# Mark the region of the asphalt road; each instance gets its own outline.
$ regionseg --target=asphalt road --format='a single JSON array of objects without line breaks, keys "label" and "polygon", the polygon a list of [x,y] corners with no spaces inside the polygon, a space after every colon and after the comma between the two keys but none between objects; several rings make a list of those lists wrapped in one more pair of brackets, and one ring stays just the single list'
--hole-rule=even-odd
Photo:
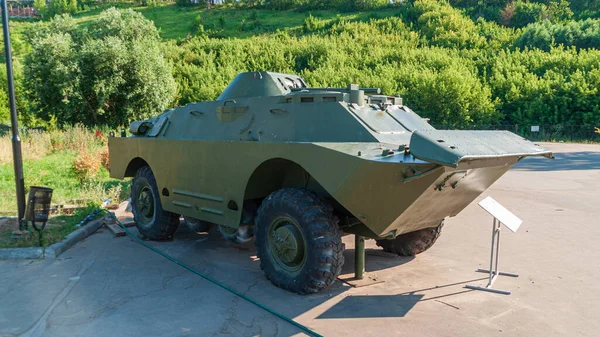
[{"label": "asphalt road", "polygon": [[[367,272],[386,282],[368,287],[352,288],[340,282],[317,295],[299,296],[274,287],[263,276],[253,249],[231,249],[216,233],[200,236],[181,226],[173,242],[155,242],[151,244],[227,285],[308,326],[326,336],[596,336],[600,334],[600,248],[600,145],[543,144],[556,152],[556,161],[541,158],[527,159],[506,174],[482,196],[491,196],[523,219],[524,223],[516,234],[504,230],[501,245],[500,270],[521,274],[518,278],[500,277],[494,287],[513,291],[507,296],[465,289],[466,284],[485,285],[485,275],[473,272],[478,268],[488,268],[491,218],[474,202],[457,217],[447,220],[442,236],[433,248],[413,259],[378,255],[374,241],[368,241]],[[101,230],[65,253],[57,261],[0,261],[0,336],[278,336],[303,335],[297,328],[159,256],[127,237],[115,238],[106,230]],[[353,259],[353,238],[345,236],[347,268],[350,272]]]}]

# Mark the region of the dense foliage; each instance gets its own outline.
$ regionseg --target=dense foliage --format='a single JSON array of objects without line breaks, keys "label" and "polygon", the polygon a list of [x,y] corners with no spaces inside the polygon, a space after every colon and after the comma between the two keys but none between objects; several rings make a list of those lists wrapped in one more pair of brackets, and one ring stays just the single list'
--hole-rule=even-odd
[{"label": "dense foliage", "polygon": [[521,47],[533,47],[549,51],[552,45],[575,46],[578,48],[600,48],[600,20],[594,19],[587,19],[582,21],[573,21],[562,23],[554,23],[547,21],[532,24],[527,26],[522,36],[518,39],[517,44]]},{"label": "dense foliage", "polygon": [[53,121],[59,125],[81,123],[88,125],[122,125],[133,119],[139,119],[155,114],[168,107],[172,102],[175,89],[170,67],[164,60],[158,44],[158,33],[154,25],[140,14],[131,10],[121,11],[110,9],[101,14],[99,18],[92,23],[89,30],[80,30],[70,16],[58,16],[48,24],[40,24],[30,31],[31,52],[25,59],[24,81],[34,113],[37,117],[47,121]]},{"label": "dense foliage", "polygon": [[450,4],[455,7],[463,9],[475,19],[482,17],[510,27],[523,27],[529,24],[543,20],[557,21],[573,19],[600,18],[600,0],[489,0],[485,1],[475,0],[450,0]]},{"label": "dense foliage", "polygon": [[[386,94],[402,94],[405,102],[434,123],[462,127],[472,124],[516,123],[521,124],[600,124],[600,52],[591,45],[581,45],[579,50],[547,44],[543,47],[551,52],[527,48],[532,43],[526,31],[521,38],[519,32],[482,19],[474,22],[459,11],[441,2],[429,0],[417,0],[396,17],[373,19],[369,22],[350,22],[336,19],[307,16],[301,36],[295,36],[284,32],[242,40],[208,38],[205,31],[199,36],[179,45],[171,43],[164,48],[166,56],[174,65],[174,74],[178,87],[178,100],[179,104],[216,98],[232,78],[240,71],[269,69],[273,71],[299,73],[313,86],[344,86],[351,82],[368,87],[381,87]],[[517,48],[516,40],[523,49]]]},{"label": "dense foliage", "polygon": [[[368,2],[386,9],[338,15],[331,11],[300,12],[296,11],[275,12],[252,9],[210,9],[191,22],[193,28],[186,39],[160,41],[153,25],[134,12],[109,10],[83,28],[67,16],[59,16],[49,23],[38,24],[28,35],[32,46],[23,43],[20,48],[27,56],[23,67],[17,62],[18,107],[26,124],[38,126],[40,117],[52,126],[75,123],[119,125],[157,113],[163,108],[216,98],[236,74],[243,71],[262,70],[296,73],[304,76],[309,84],[316,86],[346,86],[349,82],[369,87],[381,87],[386,94],[401,94],[408,105],[435,124],[462,127],[474,124],[547,124],[600,125],[600,19],[565,20],[572,17],[581,18],[583,10],[571,10],[580,2],[544,1],[535,2],[495,0],[485,2],[488,10],[498,14],[498,21],[485,14],[473,19],[477,10],[484,14],[480,0],[453,1],[454,7],[442,0],[415,0],[396,7]],[[332,0],[322,1],[287,1],[294,6],[342,6],[343,1]],[[282,18],[296,20],[295,26],[274,26],[266,17],[280,14]],[[240,2],[249,6],[273,6],[286,1],[253,2]],[[540,11],[529,19],[518,12],[537,7]],[[0,121],[8,119],[7,103],[0,105]],[[501,14],[512,7],[516,10],[502,22]],[[510,28],[524,22],[531,22],[523,28]],[[586,10],[588,14],[595,8],[592,0]],[[7,99],[0,92],[0,103]]]},{"label": "dense foliage", "polygon": [[[372,9],[383,7],[388,5],[391,2],[387,0],[223,0],[222,3],[240,7],[253,7],[277,10],[287,10],[291,9],[306,10],[312,10],[335,9],[345,11],[356,11]],[[204,5],[212,1],[206,0],[202,1],[192,0],[176,0],[176,3],[181,6]]]},{"label": "dense foliage", "polygon": [[44,18],[50,18],[60,14],[68,13],[72,14],[76,12],[78,8],[78,4],[77,0],[48,0],[50,1],[42,0],[35,0],[33,5],[38,14],[39,14]]}]

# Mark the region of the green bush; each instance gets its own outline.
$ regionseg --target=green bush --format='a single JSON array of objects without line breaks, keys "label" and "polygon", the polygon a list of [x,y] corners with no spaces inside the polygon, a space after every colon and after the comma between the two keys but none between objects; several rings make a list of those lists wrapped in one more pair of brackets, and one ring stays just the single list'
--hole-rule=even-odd
[{"label": "green bush", "polygon": [[[42,117],[47,125],[76,123],[118,125],[153,115],[170,106],[215,99],[239,72],[264,70],[300,74],[313,87],[344,87],[352,82],[367,87],[380,87],[386,95],[401,94],[406,104],[435,124],[463,127],[473,124],[600,124],[600,81],[599,20],[560,21],[569,16],[561,1],[522,2],[532,16],[518,19],[523,22],[538,21],[518,29],[503,26],[480,15],[475,21],[468,17],[497,8],[499,13],[511,2],[514,10],[508,17],[512,26],[518,3],[501,0],[486,2],[486,7],[476,0],[460,1],[461,5],[472,9],[462,11],[441,0],[416,0],[391,9],[333,16],[330,11],[305,14],[289,11],[284,14],[294,24],[275,32],[280,26],[268,17],[274,12],[259,10],[215,9],[189,25],[197,27],[185,40],[161,42],[153,24],[131,11],[110,10],[81,29],[69,16],[56,16],[50,23],[40,23],[28,32],[19,52],[25,54],[31,51],[24,64],[15,61],[18,109],[32,124]],[[304,9],[326,3],[340,7],[343,3],[336,0],[321,2],[308,0],[296,2],[295,8]],[[7,119],[8,105],[5,95],[0,92],[0,121]],[[271,3],[245,3],[249,6],[266,6]],[[249,38],[234,38],[236,31]],[[224,20],[229,15],[235,16],[238,20]],[[0,88],[5,90],[6,83],[1,80]]]},{"label": "green bush", "polygon": [[44,19],[53,17],[57,15],[66,13],[73,14],[78,11],[78,5],[77,0],[50,0],[46,2],[45,0],[35,0],[33,5],[36,10]]},{"label": "green bush", "polygon": [[321,30],[325,28],[327,24],[327,21],[317,18],[313,17],[310,13],[309,16],[304,20],[303,27],[304,31],[308,33],[317,31]]},{"label": "green bush", "polygon": [[78,30],[69,16],[62,16],[48,24],[41,24],[30,35],[32,51],[25,59],[25,83],[35,114],[46,121],[55,121],[60,125],[83,123],[87,125],[122,125],[131,120],[145,118],[155,114],[168,107],[172,102],[176,89],[169,64],[163,59],[158,42],[158,33],[152,22],[144,19],[142,15],[131,10],[120,11],[113,8],[102,13],[99,18],[92,23],[89,31]]},{"label": "green bush", "polygon": [[489,83],[495,97],[499,99],[499,108],[506,116],[508,122],[519,124],[566,124],[579,125],[600,123],[600,61],[600,50],[578,51],[573,48],[568,49],[554,48],[549,53],[539,50],[529,50],[509,52],[501,52],[492,65]]},{"label": "green bush", "polygon": [[474,22],[459,11],[437,0],[416,0],[414,3],[415,14],[418,15],[417,24],[422,34],[434,45],[451,48],[475,48],[479,47],[484,43],[484,39],[477,33],[477,28]]},{"label": "green bush", "polygon": [[588,19],[583,21],[571,21],[567,23],[552,23],[548,21],[532,24],[527,27],[517,41],[517,45],[522,48],[531,47],[549,51],[552,45],[562,45],[567,47],[574,46],[578,48],[600,48],[600,20],[596,19]]},{"label": "green bush", "polygon": [[339,9],[350,11],[358,11],[369,10],[379,8],[387,5],[388,1],[386,0],[349,0],[339,5]]}]

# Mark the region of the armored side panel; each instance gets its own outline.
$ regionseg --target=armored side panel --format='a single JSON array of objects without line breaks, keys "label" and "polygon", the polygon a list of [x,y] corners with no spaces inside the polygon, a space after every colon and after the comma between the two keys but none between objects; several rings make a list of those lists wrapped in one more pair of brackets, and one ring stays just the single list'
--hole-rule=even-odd
[{"label": "armored side panel", "polygon": [[401,98],[379,95],[377,89],[362,89],[352,85],[347,88],[308,88],[303,80],[297,76],[263,72],[241,73],[216,101],[194,103],[168,111],[143,123],[132,124],[132,137],[109,139],[111,176],[120,179],[133,175],[140,166],[149,165],[156,179],[165,210],[218,224],[237,227],[240,222],[245,201],[262,199],[272,192],[283,187],[307,188],[319,194],[333,206],[345,231],[375,238],[393,236],[433,226],[446,217],[456,215],[518,161],[527,156],[551,156],[550,152],[512,133],[492,131],[438,131],[402,103]]}]

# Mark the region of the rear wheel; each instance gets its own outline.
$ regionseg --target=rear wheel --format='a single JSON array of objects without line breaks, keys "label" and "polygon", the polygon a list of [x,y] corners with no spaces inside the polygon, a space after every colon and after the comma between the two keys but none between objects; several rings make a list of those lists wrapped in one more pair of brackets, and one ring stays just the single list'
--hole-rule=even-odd
[{"label": "rear wheel", "polygon": [[219,225],[218,229],[224,239],[233,244],[238,245],[243,244],[250,241],[254,235],[253,228],[248,225],[241,225],[237,228],[234,228],[222,225]]},{"label": "rear wheel", "polygon": [[379,247],[382,247],[384,251],[396,254],[402,256],[413,256],[422,253],[431,247],[436,241],[440,235],[443,225],[443,221],[436,227],[426,228],[413,232],[400,235],[392,240],[377,240],[376,242]]},{"label": "rear wheel", "polygon": [[265,199],[258,210],[256,233],[256,244],[261,265],[266,277],[275,285],[281,288],[301,294],[315,293],[331,285],[340,273],[344,261],[343,252],[343,246],[336,218],[332,214],[331,208],[312,192],[302,189],[285,188],[274,192]]},{"label": "rear wheel", "polygon": [[206,221],[191,217],[185,216],[184,217],[185,222],[189,229],[197,233],[207,232],[210,230],[211,224],[211,223]]},{"label": "rear wheel", "polygon": [[179,224],[179,215],[163,210],[155,178],[152,172],[148,166],[144,166],[137,171],[132,183],[131,191],[132,211],[136,225],[140,233],[149,239],[158,240],[162,240],[171,238],[175,232]]}]

